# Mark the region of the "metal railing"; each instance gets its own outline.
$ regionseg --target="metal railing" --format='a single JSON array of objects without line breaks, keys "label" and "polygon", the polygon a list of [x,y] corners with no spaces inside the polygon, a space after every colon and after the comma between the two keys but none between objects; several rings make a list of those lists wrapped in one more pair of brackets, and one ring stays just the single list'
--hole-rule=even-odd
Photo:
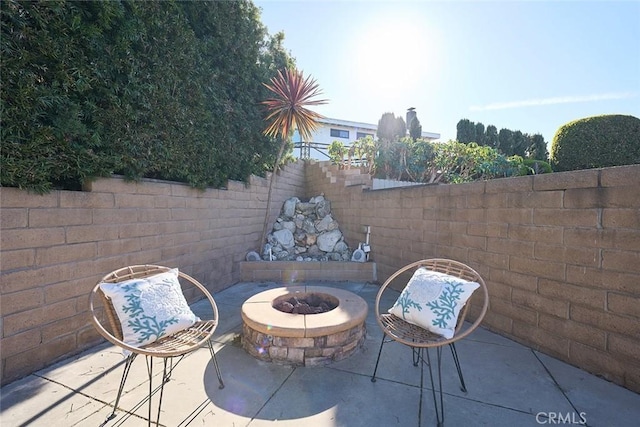
[{"label": "metal railing", "polygon": [[300,152],[299,158],[304,159],[308,159],[312,158],[311,155],[313,149],[315,154],[316,152],[324,157],[322,159],[330,159],[328,152],[328,148],[330,144],[326,143],[312,142],[306,142],[301,141],[297,142],[294,142],[294,150],[299,148]]}]

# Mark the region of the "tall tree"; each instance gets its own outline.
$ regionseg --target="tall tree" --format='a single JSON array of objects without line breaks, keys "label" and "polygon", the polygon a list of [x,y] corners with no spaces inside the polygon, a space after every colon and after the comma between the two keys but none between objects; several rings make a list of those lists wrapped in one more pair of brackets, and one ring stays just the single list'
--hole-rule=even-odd
[{"label": "tall tree", "polygon": [[404,119],[400,116],[396,118],[395,127],[395,134],[396,134],[398,138],[402,138],[406,136],[407,132],[407,126]]},{"label": "tall tree", "polygon": [[485,128],[481,122],[476,123],[462,118],[457,125],[457,140],[464,143],[475,142],[479,145],[487,146],[498,150],[506,156],[518,155],[522,157],[533,158],[540,160],[547,160],[548,154],[544,138],[539,134],[534,135],[524,134],[518,130],[514,131],[509,129],[503,128],[498,132],[496,126],[490,124]]},{"label": "tall tree", "polygon": [[467,119],[461,119],[457,125],[457,134],[456,138],[458,142],[467,143],[476,141],[476,135],[475,123]]},{"label": "tall tree", "polygon": [[475,126],[475,142],[479,145],[486,145],[485,142],[485,129],[484,125],[480,122],[478,122]]},{"label": "tall tree", "polygon": [[529,146],[526,151],[526,157],[528,158],[547,161],[548,159],[548,154],[547,145],[544,138],[541,134],[535,134],[530,137],[530,142]]},{"label": "tall tree", "polygon": [[378,141],[378,155],[376,158],[376,170],[383,172],[385,177],[389,178],[393,168],[392,164],[397,160],[398,148],[398,141],[406,136],[406,125],[402,117],[395,117],[394,113],[387,112],[382,115],[378,123],[377,133]]},{"label": "tall tree", "polygon": [[525,151],[528,145],[528,138],[520,131],[518,130],[513,133],[512,153],[504,153],[510,155],[518,155],[525,158]]},{"label": "tall tree", "polygon": [[390,142],[403,137],[406,135],[406,125],[402,117],[396,117],[391,111],[383,114],[378,122],[377,132],[377,136],[380,141]]},{"label": "tall tree", "polygon": [[311,141],[313,132],[317,127],[317,120],[324,117],[306,107],[325,104],[329,101],[322,99],[314,99],[322,93],[316,80],[309,76],[305,78],[302,71],[294,69],[286,69],[284,73],[279,70],[276,77],[272,78],[270,84],[264,84],[272,93],[272,97],[263,101],[269,113],[266,118],[268,125],[264,132],[267,136],[281,139],[281,144],[270,179],[263,231],[259,245],[264,244],[266,238],[273,186],[284,150],[294,130],[297,129],[303,140]]},{"label": "tall tree", "polygon": [[495,149],[499,148],[498,147],[498,132],[496,126],[492,125],[488,125],[485,132],[485,145]]},{"label": "tall tree", "polygon": [[503,128],[499,131],[498,138],[498,143],[499,141],[498,149],[505,155],[509,156],[513,154],[513,133],[510,129]]},{"label": "tall tree", "polygon": [[417,116],[412,118],[411,122],[408,124],[409,128],[409,134],[410,136],[414,141],[422,136],[422,127],[419,120]]}]

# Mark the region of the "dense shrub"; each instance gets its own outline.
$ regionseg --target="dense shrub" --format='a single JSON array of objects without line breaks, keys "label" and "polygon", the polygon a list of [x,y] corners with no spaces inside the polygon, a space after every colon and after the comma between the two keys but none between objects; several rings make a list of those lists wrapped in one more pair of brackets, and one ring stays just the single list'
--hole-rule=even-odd
[{"label": "dense shrub", "polygon": [[551,165],[547,162],[541,160],[529,159],[524,159],[521,166],[519,170],[519,175],[534,175],[546,173],[551,173],[552,171]]},{"label": "dense shrub", "polygon": [[344,159],[348,152],[348,148],[340,141],[335,140],[329,145],[328,150],[328,155],[332,163],[341,167],[344,165]]},{"label": "dense shrub", "polygon": [[458,183],[506,177],[533,173],[534,166],[536,173],[551,172],[550,167],[546,162],[531,160],[529,166],[525,166],[526,160],[519,156],[504,156],[495,149],[472,142],[467,144],[454,141],[443,143],[406,137],[390,141],[381,140],[375,141],[370,137],[356,140],[351,147],[346,147],[339,141],[334,141],[329,148],[329,155],[333,163],[342,166],[346,164],[350,167],[366,167],[373,176],[377,178],[428,183]]},{"label": "dense shrub", "polygon": [[181,181],[199,187],[224,185],[227,179],[245,180],[252,173],[262,174],[266,165],[273,165],[279,144],[263,136],[263,112],[259,103],[267,94],[263,85],[281,68],[291,65],[291,60],[281,46],[282,34],[270,37],[259,19],[259,10],[250,1],[218,2],[142,2],[134,1],[78,2],[61,0],[42,2],[3,0],[1,4],[2,34],[0,44],[2,59],[0,181],[2,185],[26,188],[42,192],[54,187],[77,188],[94,177],[117,173],[132,179],[148,177]]},{"label": "dense shrub", "polygon": [[488,125],[485,130],[484,124],[480,122],[473,122],[468,119],[461,119],[457,124],[457,134],[456,141],[466,143],[475,142],[479,145],[484,146],[488,146],[498,150],[502,154],[508,156],[518,155],[527,159],[540,159],[545,160],[548,158],[547,145],[542,134],[532,134],[524,133],[518,130],[514,131],[506,128],[501,128],[499,132],[495,125]]},{"label": "dense shrub", "polygon": [[640,119],[632,116],[618,115],[603,115],[578,120],[565,124],[559,128],[553,139],[550,156],[552,166],[555,171],[565,171],[633,164],[640,163]]},{"label": "dense shrub", "polygon": [[450,141],[446,143],[437,143],[433,144],[435,155],[434,163],[436,167],[431,176],[439,176],[435,182],[459,183],[507,177],[517,175],[523,160],[521,156],[512,156],[508,157],[500,153],[496,149],[486,146],[480,146],[474,142],[466,144],[455,141]]}]

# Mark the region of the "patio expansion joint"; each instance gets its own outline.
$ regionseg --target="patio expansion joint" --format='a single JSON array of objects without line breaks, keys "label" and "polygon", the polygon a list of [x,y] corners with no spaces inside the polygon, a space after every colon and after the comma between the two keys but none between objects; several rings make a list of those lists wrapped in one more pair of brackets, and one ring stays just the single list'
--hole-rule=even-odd
[{"label": "patio expansion joint", "polygon": [[512,407],[480,400],[454,394],[444,392],[444,394],[450,397],[457,398],[476,403],[481,405],[488,406],[500,409],[503,409],[527,415],[536,415],[535,413],[521,409],[515,408]]},{"label": "patio expansion joint", "polygon": [[[520,409],[476,399],[465,396],[443,391],[443,395],[444,395],[450,398],[460,399],[476,403],[482,405],[511,411],[527,415],[536,415],[534,413]],[[420,386],[378,376],[375,381],[384,381],[409,387],[420,390]],[[328,369],[333,369],[354,375],[358,375],[370,378],[372,376],[368,374],[360,374],[330,367],[324,367]],[[422,388],[420,399],[424,397],[422,393],[426,393],[431,391],[431,389],[427,384]]]},{"label": "patio expansion joint", "polygon": [[100,377],[108,372],[107,370],[106,372],[100,375],[93,380],[85,384],[81,387],[77,389],[68,386],[60,382],[39,374],[37,372],[32,374],[34,376],[47,381],[51,383],[55,384],[71,392],[72,393],[60,399],[59,398],[59,402],[63,401],[69,398],[74,394],[79,394],[89,399],[103,404],[107,406],[112,406],[107,402],[91,396],[83,392],[81,390]]},{"label": "patio expansion joint", "polygon": [[553,382],[557,388],[567,401],[576,413],[580,414],[580,411],[574,404],[565,392],[551,372],[540,358],[535,350],[530,349],[534,356],[539,362]]},{"label": "patio expansion joint", "polygon": [[[98,376],[82,386],[81,388],[75,389],[60,382],[37,373],[30,374],[33,376],[61,387],[70,392],[57,400],[55,403],[49,406],[54,406],[63,402],[69,399],[75,395],[80,395],[92,401],[97,402],[107,407],[113,408],[111,404],[82,392],[82,389],[86,387],[110,371],[110,370]],[[47,412],[47,408],[43,408],[41,411],[33,415],[25,424],[27,425],[35,421]],[[86,417],[79,421],[79,423],[92,416],[95,412],[86,416]],[[129,414],[134,416],[139,417],[135,414]]]},{"label": "patio expansion joint", "polygon": [[298,367],[293,367],[291,371],[278,387],[273,391],[265,401],[263,404],[256,412],[249,423],[253,422],[260,413],[281,389],[290,378],[296,371]]}]

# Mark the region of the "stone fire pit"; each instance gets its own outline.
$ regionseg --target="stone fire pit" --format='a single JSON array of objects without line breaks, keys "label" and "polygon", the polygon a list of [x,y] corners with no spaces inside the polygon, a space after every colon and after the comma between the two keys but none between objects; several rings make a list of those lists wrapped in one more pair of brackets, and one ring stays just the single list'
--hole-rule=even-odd
[{"label": "stone fire pit", "polygon": [[[251,355],[261,360],[283,364],[299,366],[313,366],[324,365],[350,356],[363,344],[366,334],[365,321],[368,309],[366,302],[356,294],[345,290],[319,286],[294,286],[274,289],[262,292],[246,300],[242,306],[243,331],[242,342],[243,348]],[[315,314],[296,314],[281,311],[274,307],[285,301],[290,301],[292,297],[301,300],[324,298],[336,306],[329,311]]]}]

